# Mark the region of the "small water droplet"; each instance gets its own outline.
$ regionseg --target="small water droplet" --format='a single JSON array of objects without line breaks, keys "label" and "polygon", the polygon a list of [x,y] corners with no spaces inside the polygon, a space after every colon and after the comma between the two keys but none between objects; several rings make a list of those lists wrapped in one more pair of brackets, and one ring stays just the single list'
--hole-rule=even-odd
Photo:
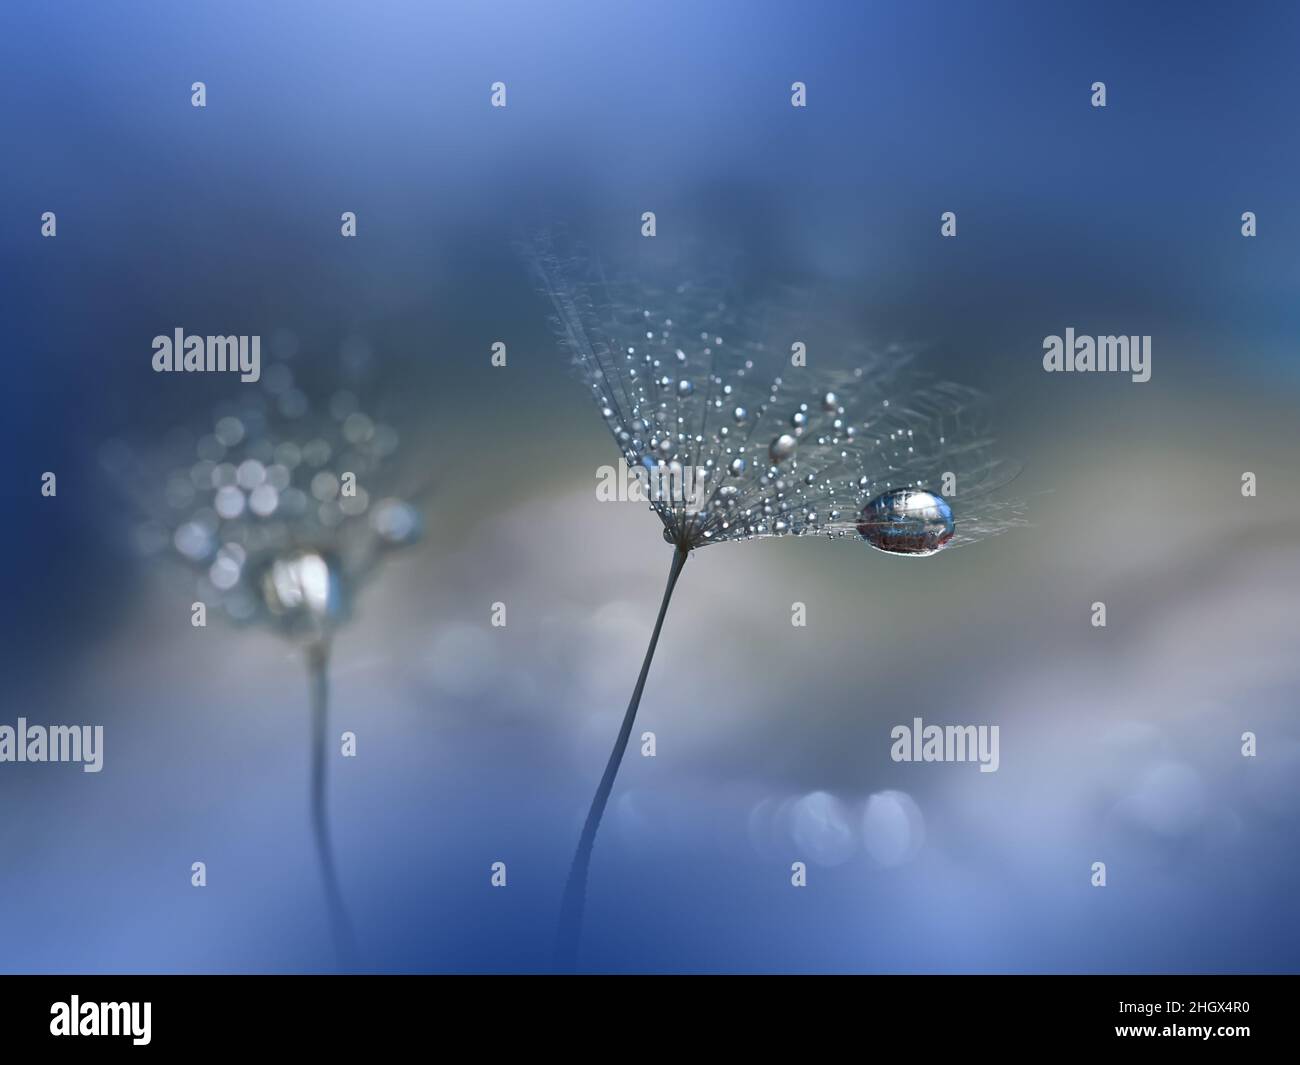
[{"label": "small water droplet", "polygon": [[793,455],[796,447],[796,440],[792,435],[783,433],[773,439],[769,447],[769,456],[773,463],[779,463]]}]

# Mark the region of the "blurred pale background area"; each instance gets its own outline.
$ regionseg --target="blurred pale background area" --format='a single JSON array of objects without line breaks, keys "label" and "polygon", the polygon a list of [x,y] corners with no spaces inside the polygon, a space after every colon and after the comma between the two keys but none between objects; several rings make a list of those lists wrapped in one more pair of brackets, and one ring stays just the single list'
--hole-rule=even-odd
[{"label": "blurred pale background area", "polygon": [[[132,551],[133,508],[100,461],[105,441],[158,442],[249,385],[149,372],[151,337],[174,330],[293,337],[295,373],[328,385],[364,357],[368,388],[393,406],[405,464],[430,482],[423,539],[380,568],[335,646],[332,725],[358,734],[358,757],[331,763],[334,846],[368,970],[525,971],[546,968],[571,851],[643,656],[672,553],[646,509],[595,501],[596,470],[618,452],[548,329],[546,307],[514,247],[542,226],[570,225],[614,267],[636,269],[641,211],[658,212],[657,254],[689,272],[691,247],[728,247],[748,288],[793,284],[872,342],[915,345],[926,368],[990,394],[1001,452],[1024,466],[1006,492],[1024,503],[1028,525],[921,562],[812,538],[717,545],[692,556],[678,586],[637,722],[658,739],[655,759],[630,751],[595,848],[584,955],[593,968],[633,971],[1295,971],[1300,775],[1295,587],[1300,580],[1296,172],[1296,14],[1282,6],[1166,19],[1106,3],[1030,12],[1019,5],[463,4],[332,7],[11,6],[3,16],[0,132],[13,151],[0,220],[6,284],[6,678],[0,722],[103,723],[106,768],[0,764],[0,908],[14,915],[0,960],[3,971],[318,971],[334,966],[307,819],[307,688],[298,654],[265,630],[187,624],[195,583],[186,569]],[[1042,338],[1065,330],[1153,336],[1152,380],[1042,373]],[[891,762],[889,729],[912,721],[1000,725],[1000,768]],[[337,236],[342,210],[358,212],[358,239]],[[791,81],[809,84],[809,108],[789,107]],[[1092,81],[1108,82],[1108,108],[1087,106]],[[43,210],[58,212],[58,238],[38,237]],[[958,213],[958,238],[938,237],[943,210]],[[207,81],[209,107],[189,107],[192,81]],[[508,108],[487,106],[494,80],[508,83]],[[39,497],[43,470],[58,471],[58,497]],[[1260,236],[1239,235],[1243,210],[1258,213]],[[794,860],[809,864],[808,888],[789,886]],[[209,887],[189,887],[194,860],[207,862]],[[492,862],[507,862],[508,887],[489,886]],[[489,366],[494,340],[508,344],[508,367]],[[792,602],[807,604],[807,627],[790,626]]]}]

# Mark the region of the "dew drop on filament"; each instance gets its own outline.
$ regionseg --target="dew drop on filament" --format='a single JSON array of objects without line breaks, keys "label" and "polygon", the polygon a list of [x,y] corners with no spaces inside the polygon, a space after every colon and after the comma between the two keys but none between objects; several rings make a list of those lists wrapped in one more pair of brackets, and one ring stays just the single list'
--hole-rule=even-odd
[{"label": "dew drop on filament", "polygon": [[868,502],[863,509],[857,526],[858,532],[869,545],[884,552],[917,556],[931,555],[939,551],[952,539],[955,527],[951,507],[941,496],[921,489],[901,488],[885,492]]},{"label": "dew drop on filament", "polygon": [[773,439],[769,447],[769,457],[774,464],[778,464],[793,455],[796,445],[796,440],[791,434],[783,433]]}]

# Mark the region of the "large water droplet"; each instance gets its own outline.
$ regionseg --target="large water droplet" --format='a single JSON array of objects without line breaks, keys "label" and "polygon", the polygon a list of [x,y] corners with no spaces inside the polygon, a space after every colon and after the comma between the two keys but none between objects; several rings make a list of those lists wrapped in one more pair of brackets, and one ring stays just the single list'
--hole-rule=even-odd
[{"label": "large water droplet", "polygon": [[282,558],[273,559],[262,575],[262,593],[268,609],[288,624],[308,623],[314,626],[324,626],[337,622],[343,613],[342,581],[337,568],[323,556],[313,551],[304,551]]},{"label": "large water droplet", "polygon": [[954,533],[954,522],[950,506],[941,496],[921,489],[901,488],[885,492],[868,502],[862,512],[857,527],[859,533],[871,546],[886,552],[922,556],[936,553],[950,541]]}]

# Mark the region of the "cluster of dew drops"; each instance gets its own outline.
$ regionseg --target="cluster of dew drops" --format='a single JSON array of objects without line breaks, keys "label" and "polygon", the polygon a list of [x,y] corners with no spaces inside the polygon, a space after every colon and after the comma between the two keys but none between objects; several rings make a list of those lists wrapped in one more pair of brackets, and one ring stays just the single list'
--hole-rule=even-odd
[{"label": "cluster of dew drops", "polygon": [[[677,342],[672,318],[664,317],[657,328],[652,311],[643,310],[644,344],[626,344],[614,355],[588,360],[592,393],[629,466],[662,469],[679,477],[684,466],[695,467],[704,481],[704,505],[697,510],[678,500],[655,500],[650,503],[665,525],[665,540],[696,545],[761,537],[818,533],[840,538],[862,531],[859,520],[865,502],[898,486],[921,488],[920,480],[904,482],[905,470],[916,454],[912,428],[851,421],[842,395],[830,388],[816,391],[804,401],[788,398],[785,381],[778,374],[766,388],[756,377],[752,358],[725,359],[724,337],[706,331],[699,334],[698,356],[692,357]],[[880,398],[880,422],[888,422],[890,400]],[[851,392],[864,374],[859,367],[844,386]]]}]

